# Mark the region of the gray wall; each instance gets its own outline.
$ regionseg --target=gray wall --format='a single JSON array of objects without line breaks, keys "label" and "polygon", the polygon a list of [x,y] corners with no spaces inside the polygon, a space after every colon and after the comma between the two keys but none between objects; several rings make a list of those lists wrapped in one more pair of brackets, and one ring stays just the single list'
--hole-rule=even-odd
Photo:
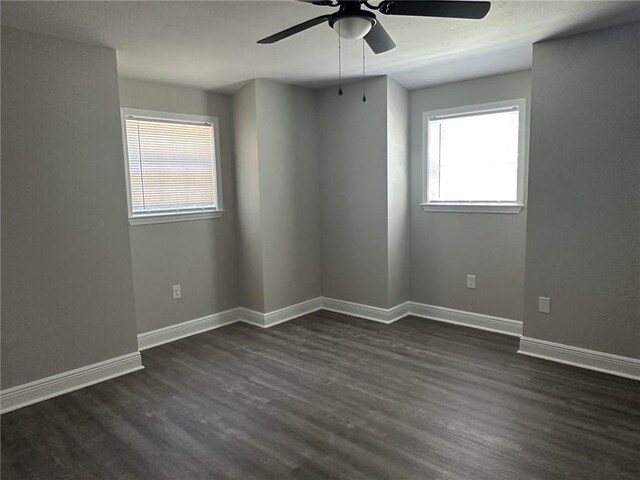
[{"label": "gray wall", "polygon": [[410,254],[408,210],[409,190],[409,94],[402,86],[392,79],[388,77],[387,88],[387,203],[388,264],[389,306],[394,306],[409,300],[409,266]]},{"label": "gray wall", "polygon": [[[640,24],[595,32],[534,45],[532,117],[526,264],[527,268],[524,335],[530,337],[626,356],[640,357],[640,72]],[[537,313],[537,296],[550,296],[552,301],[551,315]]]},{"label": "gray wall", "polygon": [[358,82],[343,86],[344,95],[338,96],[336,87],[324,89],[317,92],[320,124],[321,184],[322,291],[323,296],[386,308],[390,306],[388,294],[387,165],[387,77],[379,77],[367,81],[367,102],[362,102],[362,85]]},{"label": "gray wall", "polygon": [[[223,201],[225,212],[221,218],[157,224],[136,225],[128,227],[130,232],[137,325],[139,333],[145,332],[237,307],[239,303],[237,269],[235,183],[232,122],[230,97],[188,88],[157,83],[120,79],[120,105],[126,107],[198,115],[214,116],[219,118]],[[182,285],[182,298],[173,301],[171,287],[174,283]]]},{"label": "gray wall", "polygon": [[[528,107],[530,103],[531,71],[518,72],[412,91],[410,97],[411,111],[410,124],[411,134],[410,217],[411,227],[411,301],[519,320],[523,317],[527,207],[518,214],[504,214],[425,212],[420,205],[422,198],[422,114],[426,111],[526,97]],[[476,274],[477,285],[475,290],[466,289],[466,274]]]},{"label": "gray wall", "polygon": [[256,84],[253,80],[233,96],[234,131],[236,150],[236,169],[238,212],[238,230],[240,290],[240,300],[243,307],[261,312],[265,311],[263,264],[263,238],[261,208],[260,173],[258,154]]},{"label": "gray wall", "polygon": [[2,111],[2,388],[10,387],[125,354],[137,351],[131,260],[128,229],[123,155],[119,116],[118,86],[115,51],[66,41],[2,27]]},{"label": "gray wall", "polygon": [[[525,336],[633,357],[640,356],[640,148],[640,28],[635,25],[536,44],[533,73],[526,71],[408,92],[387,76],[368,80],[368,102],[361,102],[361,83],[346,84],[343,97],[333,88],[315,91],[264,80],[253,81],[231,98],[188,88],[121,79],[119,95],[115,51],[2,28],[2,389],[135,351],[136,334],[239,306],[268,312],[321,295],[386,308],[407,300],[523,320]],[[525,97],[533,117],[528,206],[518,215],[424,212],[420,206],[422,190],[422,115],[423,111]],[[118,105],[130,107],[219,117],[225,215],[218,219],[128,227],[124,164]],[[537,296],[552,296],[552,314],[537,314]],[[183,285],[183,299],[172,301],[170,285]],[[465,274],[477,274],[477,289],[466,290]]]},{"label": "gray wall", "polygon": [[320,271],[320,241],[318,125],[313,90],[266,80],[256,80],[258,147],[263,238],[265,311],[272,311],[320,296],[321,292]]},{"label": "gray wall", "polygon": [[315,110],[315,97],[311,90],[266,80],[254,80],[233,97],[237,150],[240,253],[240,261],[242,276],[242,306],[261,312],[269,312],[320,296],[319,189],[318,125]]}]

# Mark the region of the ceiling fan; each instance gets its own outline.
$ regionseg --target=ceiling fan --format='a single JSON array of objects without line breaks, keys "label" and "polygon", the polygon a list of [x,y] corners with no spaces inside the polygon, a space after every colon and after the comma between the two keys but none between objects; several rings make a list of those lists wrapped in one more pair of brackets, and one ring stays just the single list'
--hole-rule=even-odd
[{"label": "ceiling fan", "polygon": [[476,19],[484,18],[490,9],[490,1],[478,1],[446,0],[442,1],[430,0],[421,1],[417,0],[403,1],[384,0],[376,5],[371,4],[368,0],[300,0],[316,5],[338,7],[338,11],[332,14],[317,17],[294,26],[258,41],[259,44],[269,44],[277,42],[315,26],[327,22],[342,38],[351,39],[363,38],[375,54],[379,54],[393,49],[396,45],[377,19],[373,12],[362,9],[363,5],[384,15],[399,15],[433,17]]}]

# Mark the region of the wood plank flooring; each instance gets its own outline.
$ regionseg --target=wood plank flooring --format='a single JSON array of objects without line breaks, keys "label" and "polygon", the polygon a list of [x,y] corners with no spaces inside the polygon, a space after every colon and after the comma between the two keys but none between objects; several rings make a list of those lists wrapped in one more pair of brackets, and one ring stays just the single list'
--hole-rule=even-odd
[{"label": "wood plank flooring", "polygon": [[323,311],[265,330],[238,323],[142,352],[146,369],[1,416],[1,480],[74,480],[321,479],[553,480],[557,479],[640,480],[640,383],[518,355],[516,338],[409,317],[390,326]]}]

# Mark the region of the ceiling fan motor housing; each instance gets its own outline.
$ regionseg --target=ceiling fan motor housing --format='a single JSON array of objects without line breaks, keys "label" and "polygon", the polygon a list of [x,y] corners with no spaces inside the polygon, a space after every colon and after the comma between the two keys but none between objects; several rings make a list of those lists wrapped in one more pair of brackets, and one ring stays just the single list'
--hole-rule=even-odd
[{"label": "ceiling fan motor housing", "polygon": [[329,24],[342,38],[349,39],[361,39],[367,34],[376,23],[376,18],[374,14],[367,11],[361,10],[356,13],[339,12],[335,14],[329,20]]}]

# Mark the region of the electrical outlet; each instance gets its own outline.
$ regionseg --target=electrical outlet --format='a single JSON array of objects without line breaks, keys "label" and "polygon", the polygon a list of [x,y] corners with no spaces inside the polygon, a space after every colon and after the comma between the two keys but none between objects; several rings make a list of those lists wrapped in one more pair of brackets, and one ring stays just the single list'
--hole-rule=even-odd
[{"label": "electrical outlet", "polygon": [[474,275],[467,275],[467,288],[471,289],[475,289],[476,287],[476,276]]},{"label": "electrical outlet", "polygon": [[551,298],[549,297],[539,297],[538,302],[538,311],[541,313],[549,314],[550,313],[551,305]]},{"label": "electrical outlet", "polygon": [[181,297],[181,285],[173,285],[172,288],[172,293],[174,301],[176,299],[182,298]]}]

